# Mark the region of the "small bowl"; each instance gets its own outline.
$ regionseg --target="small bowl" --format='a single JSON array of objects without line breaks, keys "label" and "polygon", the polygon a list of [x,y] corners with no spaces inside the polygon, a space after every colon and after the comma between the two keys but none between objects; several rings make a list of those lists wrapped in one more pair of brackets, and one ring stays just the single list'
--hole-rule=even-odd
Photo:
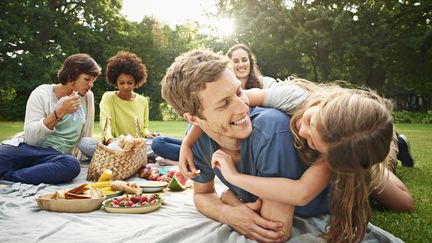
[{"label": "small bowl", "polygon": [[36,197],[36,200],[38,205],[41,209],[54,212],[77,213],[82,213],[94,211],[100,208],[103,201],[107,198],[103,197],[102,198],[82,199],[51,199],[53,194],[47,194]]},{"label": "small bowl", "polygon": [[167,182],[153,181],[149,181],[144,184],[141,184],[139,185],[142,189],[144,193],[148,193],[159,192],[163,190],[163,189],[167,187],[168,183]]}]

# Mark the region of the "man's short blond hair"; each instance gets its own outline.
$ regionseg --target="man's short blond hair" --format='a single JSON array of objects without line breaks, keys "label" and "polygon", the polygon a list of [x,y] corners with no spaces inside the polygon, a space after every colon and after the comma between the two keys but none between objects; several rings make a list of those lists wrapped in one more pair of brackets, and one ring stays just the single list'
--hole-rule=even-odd
[{"label": "man's short blond hair", "polygon": [[216,81],[227,67],[229,60],[226,56],[223,56],[207,50],[195,50],[183,54],[176,58],[173,64],[168,69],[161,83],[161,89],[162,97],[176,110],[179,115],[183,116],[184,113],[188,113],[203,118],[200,114],[200,110],[201,106],[199,96],[199,92],[205,88],[206,83]]}]

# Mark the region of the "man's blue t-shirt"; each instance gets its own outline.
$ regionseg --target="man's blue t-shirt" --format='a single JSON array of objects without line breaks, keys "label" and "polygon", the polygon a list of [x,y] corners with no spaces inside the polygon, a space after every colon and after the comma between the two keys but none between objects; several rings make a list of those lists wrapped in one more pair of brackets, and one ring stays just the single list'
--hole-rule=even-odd
[{"label": "man's blue t-shirt", "polygon": [[[289,127],[290,119],[286,114],[275,109],[270,109],[257,107],[250,109],[250,116],[253,127],[253,133],[241,142],[241,160],[237,165],[237,169],[240,173],[254,176],[267,177],[283,177],[298,180],[307,168],[304,163],[298,161],[295,150],[292,143],[293,139]],[[196,166],[201,171],[199,176],[193,179],[197,182],[206,183],[214,179],[215,175],[244,202],[252,202],[257,201],[258,197],[246,191],[227,182],[219,170],[211,168],[211,159],[214,152],[219,149],[218,144],[204,133],[203,133],[193,147],[193,152]],[[302,216],[312,216],[329,212],[328,197],[328,189],[327,188],[308,204],[302,207],[296,207],[295,214]],[[269,188],[269,190],[279,190],[276,188]]]}]

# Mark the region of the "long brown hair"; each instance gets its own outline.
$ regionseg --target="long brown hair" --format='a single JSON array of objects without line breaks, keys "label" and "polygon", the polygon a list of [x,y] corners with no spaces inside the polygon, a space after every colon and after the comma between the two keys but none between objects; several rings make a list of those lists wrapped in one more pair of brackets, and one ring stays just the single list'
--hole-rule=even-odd
[{"label": "long brown hair", "polygon": [[262,76],[257,64],[256,58],[254,54],[247,45],[243,44],[236,44],[229,49],[226,54],[231,60],[232,58],[232,53],[238,49],[242,49],[248,53],[248,57],[250,64],[250,71],[244,89],[258,88],[262,88],[262,84],[260,81],[260,76]]},{"label": "long brown hair", "polygon": [[[348,89],[342,89],[335,86],[323,87],[301,108],[295,113],[291,121],[291,127],[294,136],[296,149],[300,152],[300,156],[307,162],[311,163],[320,157],[327,160],[333,172],[331,187],[331,216],[327,231],[324,236],[330,242],[358,242],[363,239],[367,225],[371,216],[371,211],[368,199],[370,188],[371,176],[381,176],[373,174],[372,168],[386,160],[390,150],[390,145],[393,135],[393,123],[391,115],[389,102],[371,91]],[[316,112],[316,128],[322,139],[328,146],[327,154],[321,154],[308,147],[307,143],[299,135],[295,124],[300,119],[307,108],[316,105],[320,108]]]}]

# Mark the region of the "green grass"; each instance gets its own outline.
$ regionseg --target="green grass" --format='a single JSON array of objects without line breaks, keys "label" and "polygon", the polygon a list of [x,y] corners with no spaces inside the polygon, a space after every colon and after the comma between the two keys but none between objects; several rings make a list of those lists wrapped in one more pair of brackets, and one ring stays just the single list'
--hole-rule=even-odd
[{"label": "green grass", "polygon": [[432,196],[432,192],[431,188],[432,184],[431,176],[432,172],[432,125],[418,124],[396,124],[397,131],[406,135],[410,139],[411,147],[415,160],[415,168],[406,168],[399,165],[397,169],[397,175],[407,186],[413,195],[416,205],[416,210],[412,213],[395,213],[387,211],[374,210],[372,218],[372,223],[390,232],[396,236],[407,242],[432,242],[432,231],[429,229],[432,224],[432,206],[431,202]]},{"label": "green grass", "polygon": [[[168,136],[179,138],[183,138],[185,134],[187,123],[183,121],[151,121],[149,129],[152,131],[158,132]],[[1,141],[12,136],[23,129],[23,122],[0,122],[0,141]],[[101,131],[99,123],[95,123],[94,128],[94,137],[101,138]]]},{"label": "green grass", "polygon": [[[432,231],[429,229],[432,224],[432,206],[431,202],[432,196],[432,180],[430,179],[432,176],[432,125],[416,124],[397,124],[396,126],[399,133],[403,133],[410,139],[412,151],[415,157],[415,168],[406,168],[399,165],[397,169],[397,174],[405,183],[411,191],[416,203],[416,210],[412,213],[396,213],[385,210],[374,209],[372,219],[372,223],[389,232],[407,242],[432,242]],[[157,121],[150,121],[150,130],[160,132],[166,135],[183,139],[187,123],[182,121],[167,122]],[[0,122],[0,140],[3,140],[21,130],[23,125],[22,122]],[[95,123],[95,136],[100,138],[100,132],[99,125]]]},{"label": "green grass", "polygon": [[[187,124],[185,121],[151,121],[149,127],[150,131],[158,132],[164,135],[177,138],[183,138],[185,135]],[[97,122],[94,127],[94,137],[101,137],[101,130],[98,122]]]}]

